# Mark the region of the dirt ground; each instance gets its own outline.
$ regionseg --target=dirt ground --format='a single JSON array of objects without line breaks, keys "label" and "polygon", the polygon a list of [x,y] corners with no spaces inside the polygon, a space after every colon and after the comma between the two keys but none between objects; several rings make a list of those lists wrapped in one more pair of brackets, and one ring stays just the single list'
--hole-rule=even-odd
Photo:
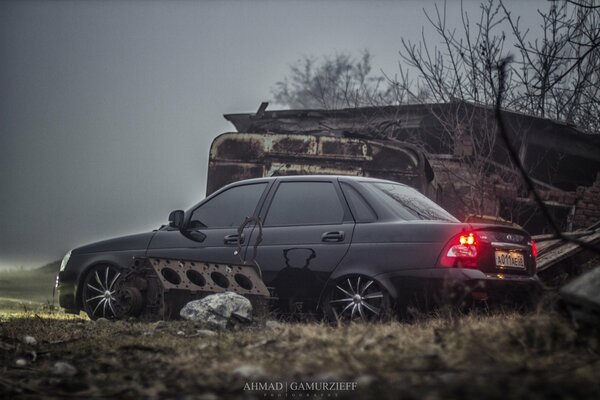
[{"label": "dirt ground", "polygon": [[[550,311],[539,311],[526,314],[511,311],[473,312],[468,315],[444,314],[422,318],[412,323],[358,324],[333,326],[322,323],[287,323],[262,320],[253,326],[233,331],[212,332],[190,322],[178,321],[152,323],[99,321],[52,311],[52,285],[55,271],[0,272],[0,399],[75,398],[147,398],[208,399],[225,398],[255,399],[272,398],[303,399],[339,398],[366,399],[517,399],[600,398],[600,337],[597,333],[577,331],[568,320]],[[324,384],[339,384],[332,388]]]},{"label": "dirt ground", "polygon": [[[577,331],[560,316],[546,313],[520,314],[515,313],[477,314],[428,318],[413,323],[355,324],[348,326],[334,326],[318,323],[287,323],[271,322],[235,331],[210,333],[191,323],[182,321],[153,323],[92,321],[62,314],[6,312],[0,318],[0,398],[180,398],[184,399],[251,398],[460,399],[499,399],[598,398],[600,394],[600,347],[597,335]],[[342,390],[300,387],[303,382],[347,382],[352,384]],[[34,336],[36,343],[32,343],[26,336]],[[277,382],[285,387],[278,391]]]}]

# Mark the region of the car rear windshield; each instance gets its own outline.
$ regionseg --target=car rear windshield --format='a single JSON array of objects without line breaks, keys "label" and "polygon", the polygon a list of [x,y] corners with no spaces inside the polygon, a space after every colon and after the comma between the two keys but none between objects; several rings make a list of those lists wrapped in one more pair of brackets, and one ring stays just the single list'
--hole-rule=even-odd
[{"label": "car rear windshield", "polygon": [[436,220],[454,222],[459,222],[457,219],[434,202],[416,190],[405,185],[379,182],[363,182],[363,185],[373,192],[378,198],[388,206],[390,210],[400,218],[404,220]]}]

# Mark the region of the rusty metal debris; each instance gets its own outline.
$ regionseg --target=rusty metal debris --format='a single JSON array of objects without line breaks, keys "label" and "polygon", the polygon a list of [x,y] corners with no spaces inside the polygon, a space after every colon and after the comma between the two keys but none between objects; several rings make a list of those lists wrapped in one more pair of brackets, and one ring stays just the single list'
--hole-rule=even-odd
[{"label": "rusty metal debris", "polygon": [[[501,140],[493,141],[496,150],[485,157],[485,169],[471,168],[477,145],[485,142],[485,135],[491,132],[485,123],[494,120],[494,108],[463,101],[452,101],[444,104],[412,104],[393,106],[338,109],[266,110],[268,103],[262,103],[257,113],[224,114],[237,130],[237,139],[228,134],[218,137],[212,147],[208,186],[208,194],[234,180],[259,176],[305,174],[329,174],[362,175],[400,181],[418,189],[462,220],[472,212],[499,216],[518,223],[533,234],[548,232],[548,223],[538,204],[526,194],[519,184],[519,177],[506,156],[506,149]],[[506,132],[511,139],[541,198],[562,232],[580,228],[600,219],[600,172],[600,135],[585,134],[573,126],[549,119],[502,110],[502,116],[506,123]],[[391,150],[385,167],[367,171],[377,160],[359,163],[356,157],[363,157],[362,146],[350,145],[335,153],[335,157],[327,157],[330,143],[355,143],[362,140],[379,143],[379,148],[410,143],[425,153],[427,166],[416,171],[431,170],[432,189],[428,191],[394,173],[403,169],[402,165],[393,165]],[[486,173],[485,182],[475,185],[477,173]],[[269,145],[273,138],[279,143],[284,144],[290,139],[291,147]],[[322,149],[309,147],[316,141],[324,143]],[[313,160],[303,155],[318,155]]]},{"label": "rusty metal debris", "polygon": [[224,133],[213,141],[210,153],[207,189],[207,195],[227,184],[239,180],[266,176],[322,174],[364,176],[388,179],[408,184],[435,200],[437,193],[437,184],[434,179],[434,173],[424,153],[412,144],[399,141],[386,141],[352,137],[335,137],[317,134],[239,133]]},{"label": "rusty metal debris", "polygon": [[579,325],[594,326],[600,326],[600,264],[595,269],[573,280],[573,281],[561,288],[560,293],[561,300],[569,313],[573,321]]},{"label": "rusty metal debris", "polygon": [[[547,235],[539,235],[533,237],[537,244],[539,252],[537,260],[537,269],[538,273],[542,279],[549,281],[562,273],[569,272],[596,256],[593,252],[585,251],[578,243],[567,241],[552,234]],[[600,244],[600,221],[584,230],[562,233],[567,237],[571,237],[579,241],[593,245]]]},{"label": "rusty metal debris", "polygon": [[153,320],[177,318],[182,307],[190,301],[202,298],[210,294],[232,291],[248,298],[255,306],[269,297],[269,292],[259,275],[258,269],[254,266],[244,265],[231,265],[208,263],[193,261],[143,257],[134,259],[130,266],[123,274],[117,285],[117,303],[116,318],[134,317],[146,320]]}]

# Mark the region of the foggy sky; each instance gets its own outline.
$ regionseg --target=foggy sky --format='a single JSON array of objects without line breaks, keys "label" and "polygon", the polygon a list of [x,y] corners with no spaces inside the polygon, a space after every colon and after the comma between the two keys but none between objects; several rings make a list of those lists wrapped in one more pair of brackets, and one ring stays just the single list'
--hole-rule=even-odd
[{"label": "foggy sky", "polygon": [[[204,198],[209,145],[215,136],[234,129],[221,115],[225,113],[256,111],[261,101],[269,100],[271,87],[285,76],[289,65],[304,55],[320,56],[350,51],[358,56],[365,48],[371,52],[375,69],[381,68],[392,76],[396,71],[401,38],[419,40],[423,24],[429,30],[422,8],[432,10],[433,2],[421,0],[396,2],[308,2],[214,2],[26,1],[0,2],[0,267],[35,266],[61,258],[68,249],[99,239],[153,229],[165,222],[171,209],[186,208]],[[521,16],[525,26],[538,25],[537,8],[546,9],[549,3],[543,1],[506,1],[512,11]],[[473,18],[479,15],[479,1],[464,1]],[[458,2],[448,1],[451,14],[459,16]]]}]

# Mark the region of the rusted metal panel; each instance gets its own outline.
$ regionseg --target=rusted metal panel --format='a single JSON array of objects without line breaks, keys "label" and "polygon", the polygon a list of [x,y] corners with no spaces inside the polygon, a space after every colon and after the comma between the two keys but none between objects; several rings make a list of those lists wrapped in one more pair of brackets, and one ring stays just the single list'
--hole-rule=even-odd
[{"label": "rusted metal panel", "polygon": [[220,293],[227,291],[233,291],[242,295],[250,295],[269,296],[268,290],[254,268],[250,266],[240,265],[227,265],[192,261],[151,258],[149,261],[166,291],[171,290],[187,290],[194,292]]},{"label": "rusted metal panel", "polygon": [[207,188],[207,195],[229,183],[243,179],[268,176],[310,174],[321,175],[342,175],[365,176],[394,180],[411,185],[427,195],[435,194],[433,175],[428,173],[426,169],[428,165],[424,154],[413,145],[397,141],[382,141],[369,139],[306,134],[256,133],[241,133],[236,132],[219,135],[212,143],[210,154]]},{"label": "rusted metal panel", "polygon": [[246,297],[256,306],[263,306],[270,296],[269,292],[254,265],[237,265],[206,263],[199,261],[139,257],[134,259],[129,267],[123,273],[117,284],[118,307],[115,313],[118,318],[132,317],[149,320],[178,318],[180,309],[190,301],[202,298],[210,294],[232,291]]}]

